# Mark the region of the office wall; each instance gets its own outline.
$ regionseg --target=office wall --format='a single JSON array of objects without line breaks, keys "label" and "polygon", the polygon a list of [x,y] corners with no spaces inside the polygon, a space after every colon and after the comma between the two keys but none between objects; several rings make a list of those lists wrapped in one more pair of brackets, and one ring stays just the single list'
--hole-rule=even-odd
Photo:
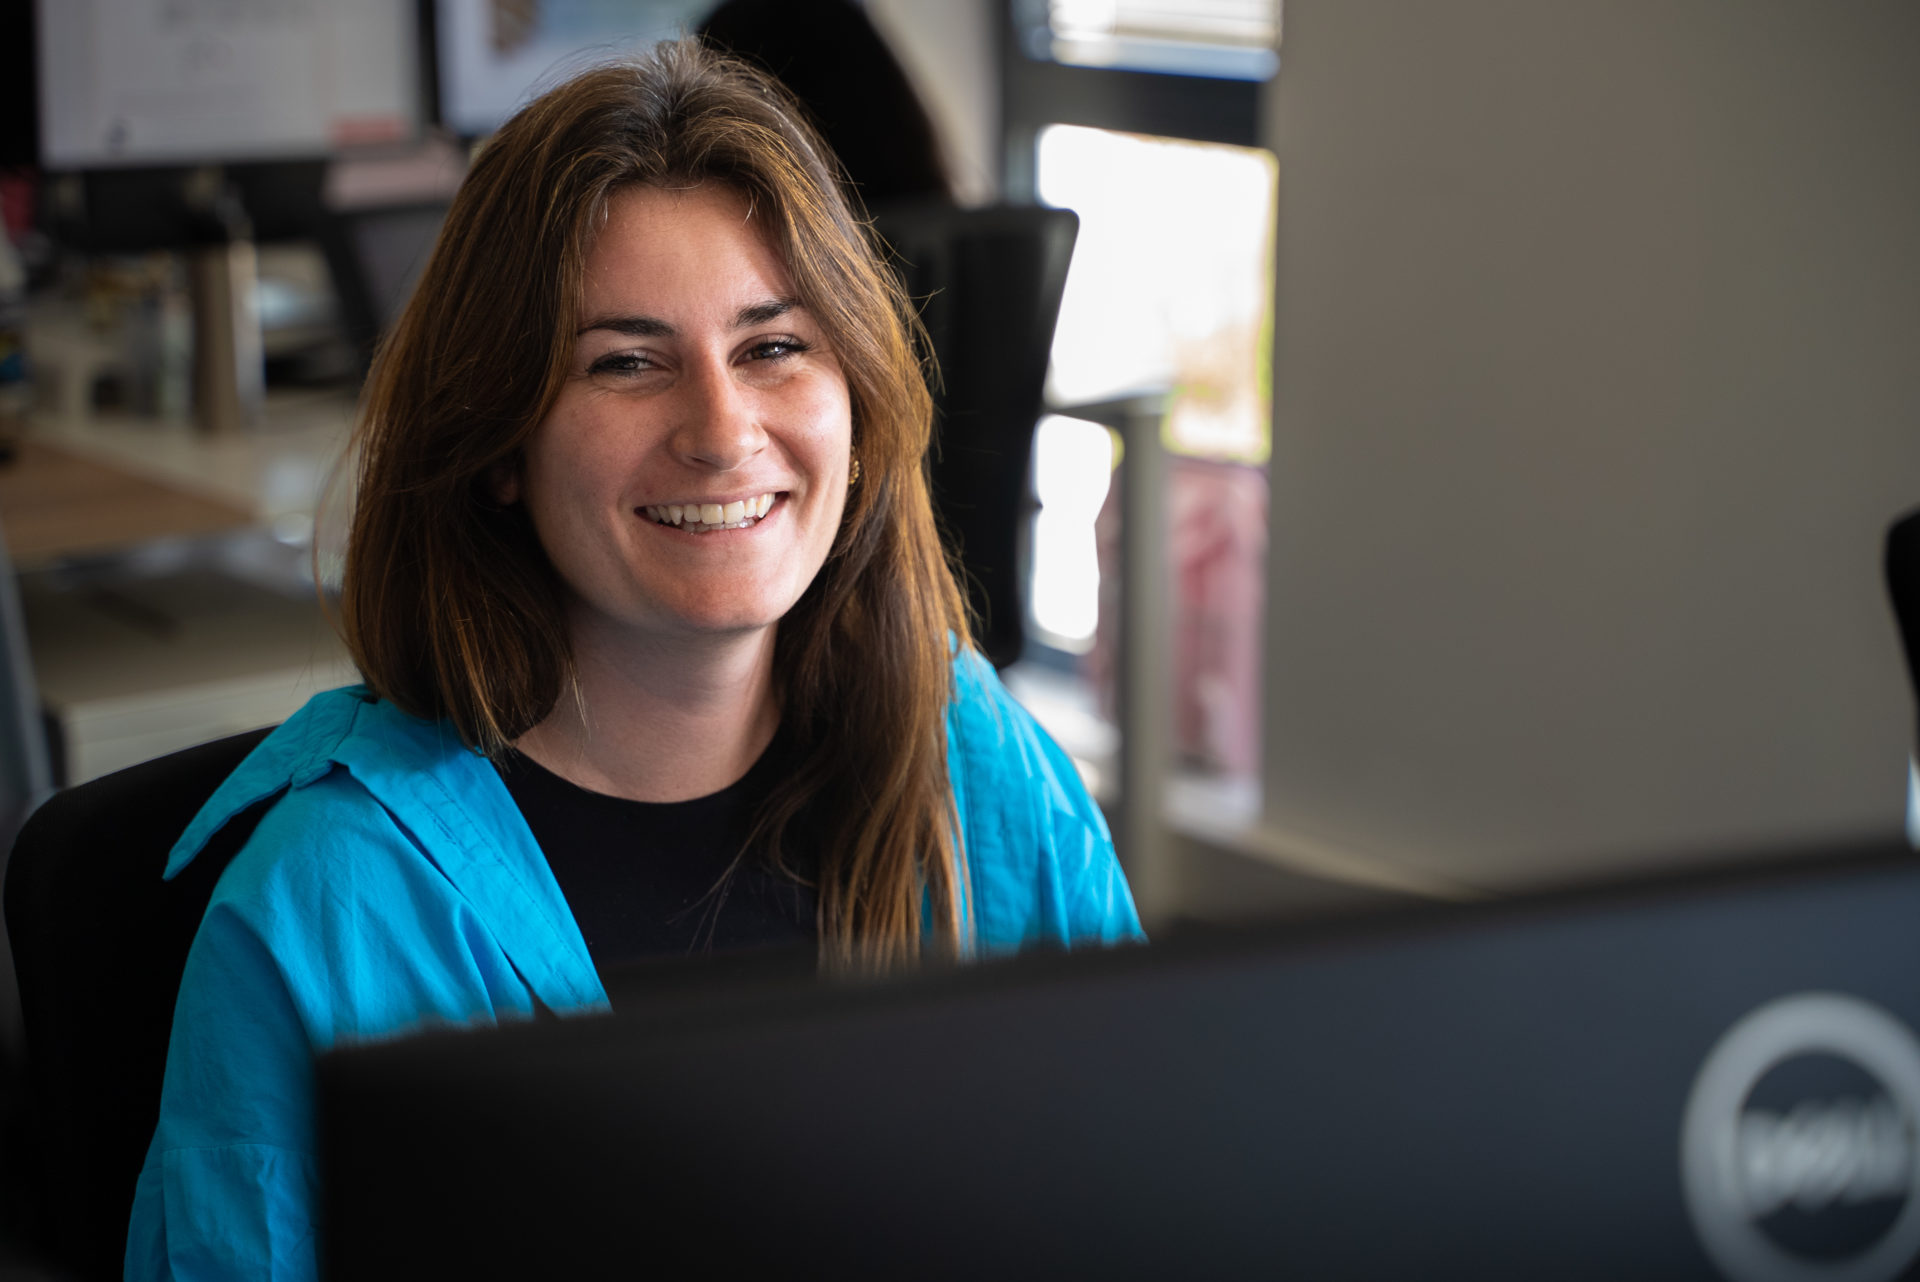
[{"label": "office wall", "polygon": [[999,171],[999,69],[993,0],[867,0],[867,10],[912,78],[943,137],[963,204],[985,204],[995,200]]},{"label": "office wall", "polygon": [[1538,885],[1837,834],[1900,831],[1913,707],[1880,577],[1881,537],[1891,517],[1920,502],[1920,6],[1901,0],[1287,0],[1281,73],[1263,111],[1280,170],[1265,783],[1270,845],[1353,852],[1473,887]]}]

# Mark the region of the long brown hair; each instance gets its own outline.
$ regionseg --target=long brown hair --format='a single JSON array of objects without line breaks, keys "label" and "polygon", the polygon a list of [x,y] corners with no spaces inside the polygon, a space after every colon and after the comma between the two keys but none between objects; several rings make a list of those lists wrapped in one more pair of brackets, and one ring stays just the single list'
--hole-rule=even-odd
[{"label": "long brown hair", "polygon": [[549,713],[574,674],[561,586],[522,511],[498,505],[495,485],[548,414],[570,366],[585,262],[609,194],[628,184],[722,183],[742,192],[829,340],[849,386],[854,449],[862,468],[825,567],[778,627],[774,660],[784,724],[803,764],[767,799],[756,832],[775,859],[802,813],[820,853],[819,920],[823,961],[885,966],[921,956],[928,926],[940,950],[959,948],[966,882],[945,752],[953,657],[971,643],[964,607],[936,532],[924,470],[933,410],[915,344],[919,322],[844,194],[833,160],[776,82],[691,40],[662,45],[640,60],[590,70],[534,100],[485,144],[453,204],[409,304],[376,358],[359,424],[357,494],[340,605],[344,636],[370,689],[413,716],[449,721],[468,745],[495,756]]}]

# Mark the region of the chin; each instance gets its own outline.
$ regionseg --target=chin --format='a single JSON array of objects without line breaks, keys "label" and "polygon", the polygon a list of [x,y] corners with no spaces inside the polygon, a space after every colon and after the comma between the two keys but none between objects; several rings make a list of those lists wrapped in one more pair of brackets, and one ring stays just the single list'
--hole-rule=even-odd
[{"label": "chin", "polygon": [[731,608],[691,607],[666,612],[670,627],[681,632],[723,637],[755,632],[771,628],[777,624],[787,611],[770,605],[743,607],[737,605]]},{"label": "chin", "polygon": [[773,628],[780,620],[776,617],[772,618],[731,616],[727,617],[703,617],[683,620],[682,629],[686,632],[720,639],[755,633]]},{"label": "chin", "polygon": [[663,584],[604,585],[599,593],[575,591],[574,599],[581,614],[580,621],[598,632],[627,633],[635,639],[703,636],[718,640],[774,628],[803,594],[784,581],[769,585],[762,576],[743,576],[730,580],[721,578]]}]

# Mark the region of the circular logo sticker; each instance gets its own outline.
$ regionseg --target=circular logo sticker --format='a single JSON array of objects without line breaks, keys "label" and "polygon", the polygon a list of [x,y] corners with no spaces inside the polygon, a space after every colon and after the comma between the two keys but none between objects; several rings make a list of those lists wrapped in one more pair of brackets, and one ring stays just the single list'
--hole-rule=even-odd
[{"label": "circular logo sticker", "polygon": [[1916,1142],[1916,1120],[1920,1118],[1920,1042],[1902,1022],[1877,1006],[1844,994],[1815,992],[1781,998],[1754,1010],[1729,1029],[1712,1048],[1692,1086],[1681,1131],[1681,1173],[1688,1210],[1708,1254],[1732,1282],[1892,1282],[1920,1255],[1920,1142]]}]

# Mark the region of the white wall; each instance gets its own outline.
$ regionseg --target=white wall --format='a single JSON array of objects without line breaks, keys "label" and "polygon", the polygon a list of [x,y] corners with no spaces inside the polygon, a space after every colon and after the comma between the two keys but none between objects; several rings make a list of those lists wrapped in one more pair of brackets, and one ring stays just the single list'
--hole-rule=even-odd
[{"label": "white wall", "polygon": [[1510,887],[1634,869],[1684,852],[1900,829],[1913,707],[1880,577],[1881,535],[1893,515],[1920,502],[1920,5],[1898,0],[1288,0],[1281,70],[1264,125],[1280,164],[1266,773],[1267,821],[1281,839],[1358,852],[1469,885]]},{"label": "white wall", "polygon": [[999,72],[992,0],[867,0],[866,10],[904,66],[931,113],[945,145],[962,204],[988,204],[996,198],[1000,168]]}]

